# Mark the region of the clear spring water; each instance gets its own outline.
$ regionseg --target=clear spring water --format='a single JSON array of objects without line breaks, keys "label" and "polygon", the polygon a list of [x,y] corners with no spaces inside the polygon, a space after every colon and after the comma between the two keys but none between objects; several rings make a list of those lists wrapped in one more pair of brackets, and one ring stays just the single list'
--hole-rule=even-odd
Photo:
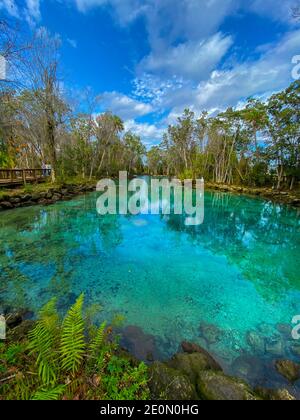
[{"label": "clear spring water", "polygon": [[[251,382],[275,385],[282,381],[272,366],[272,360],[284,357],[294,358],[296,344],[288,330],[291,326],[291,319],[300,312],[300,219],[296,211],[258,199],[210,192],[205,193],[205,223],[197,227],[186,227],[182,216],[163,217],[150,215],[128,216],[99,216],[96,212],[96,192],[68,202],[62,202],[46,207],[39,206],[0,213],[0,308],[27,308],[35,312],[54,295],[58,297],[59,309],[64,312],[81,292],[85,292],[87,305],[101,304],[103,312],[94,313],[95,320],[110,319],[116,314],[125,315],[125,326],[139,326],[147,336],[141,336],[140,330],[130,328],[131,335],[136,333],[149,349],[164,358],[176,352],[182,340],[191,340],[200,344],[216,356],[227,372],[242,376]],[[140,351],[138,337],[130,336],[132,350]],[[154,336],[156,349],[151,348],[153,341],[148,335]]]}]

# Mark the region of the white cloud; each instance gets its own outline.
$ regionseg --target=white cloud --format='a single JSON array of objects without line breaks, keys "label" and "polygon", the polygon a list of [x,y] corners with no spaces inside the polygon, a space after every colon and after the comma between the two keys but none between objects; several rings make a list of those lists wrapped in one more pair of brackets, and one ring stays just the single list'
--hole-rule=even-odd
[{"label": "white cloud", "polygon": [[70,46],[75,49],[76,49],[78,45],[76,40],[68,38],[67,37],[67,41]]},{"label": "white cloud", "polygon": [[175,47],[171,47],[163,52],[159,53],[152,53],[141,62],[139,66],[139,71],[146,72],[157,73],[161,75],[180,77],[186,78],[197,81],[202,80],[207,78],[212,70],[215,69],[230,47],[233,41],[231,36],[225,36],[220,33],[216,33],[210,38],[198,41],[192,41],[181,44]]},{"label": "white cloud", "polygon": [[17,6],[15,1],[13,0],[0,0],[0,10],[4,10],[12,16],[18,18],[19,16],[19,11],[18,6]]},{"label": "white cloud", "polygon": [[40,4],[40,0],[26,0],[27,12],[31,19],[33,19],[37,21],[41,19]]},{"label": "white cloud", "polygon": [[249,9],[256,13],[261,15],[270,17],[276,20],[279,20],[287,22],[293,22],[292,11],[295,6],[299,5],[299,0],[254,0],[249,4]]},{"label": "white cloud", "polygon": [[31,25],[40,20],[41,19],[40,4],[41,0],[25,0],[23,7],[17,5],[17,2],[14,0],[0,0],[0,10],[2,9],[6,11],[10,16],[20,19],[24,19]]},{"label": "white cloud", "polygon": [[137,135],[139,135],[142,139],[144,144],[149,147],[160,143],[162,139],[163,135],[165,131],[165,127],[156,126],[155,124],[143,123],[139,123],[132,119],[126,121],[124,125],[126,131],[130,131]]},{"label": "white cloud", "polygon": [[111,111],[119,116],[125,120],[129,120],[135,118],[146,115],[152,112],[152,106],[149,104],[141,102],[137,100],[131,98],[121,93],[115,92],[106,92],[100,95],[101,104],[104,108]]}]

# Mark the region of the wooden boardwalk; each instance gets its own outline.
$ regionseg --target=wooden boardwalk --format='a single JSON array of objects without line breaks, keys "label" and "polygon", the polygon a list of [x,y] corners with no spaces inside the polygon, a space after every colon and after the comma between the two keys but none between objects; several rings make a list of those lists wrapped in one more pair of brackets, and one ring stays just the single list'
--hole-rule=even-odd
[{"label": "wooden boardwalk", "polygon": [[47,181],[49,178],[50,174],[49,170],[37,169],[0,169],[0,187],[5,187],[21,185],[25,185],[28,183],[35,183]]}]

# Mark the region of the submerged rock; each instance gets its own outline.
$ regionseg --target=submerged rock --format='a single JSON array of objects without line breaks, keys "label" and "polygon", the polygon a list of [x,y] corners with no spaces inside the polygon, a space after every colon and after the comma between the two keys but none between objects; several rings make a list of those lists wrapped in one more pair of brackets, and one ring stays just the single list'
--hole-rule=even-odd
[{"label": "submerged rock", "polygon": [[208,400],[229,400],[233,401],[242,400],[259,400],[260,398],[254,394],[254,393],[248,385],[242,381],[226,376],[220,372],[209,371],[205,371],[200,373],[197,381],[197,390],[199,395],[201,399]]},{"label": "submerged rock", "polygon": [[214,370],[218,371],[222,371],[222,368],[218,362],[204,349],[197,344],[184,341],[184,342],[181,343],[181,346],[184,352],[187,353],[191,354],[195,353],[199,353],[205,357],[208,368]]},{"label": "submerged rock", "polygon": [[287,324],[281,323],[282,324],[277,324],[276,328],[279,333],[286,338],[291,338],[292,334],[292,328],[291,326]]},{"label": "submerged rock", "polygon": [[206,340],[208,344],[215,344],[220,341],[221,337],[222,339],[223,332],[216,326],[215,325],[202,322],[200,325],[199,329],[200,331],[200,335]]},{"label": "submerged rock", "polygon": [[264,338],[259,335],[256,331],[250,331],[247,335],[247,342],[251,347],[256,354],[264,354],[265,352],[265,342]]},{"label": "submerged rock", "polygon": [[281,356],[284,352],[284,345],[282,339],[283,338],[270,338],[272,339],[268,339],[266,343],[266,352],[272,355],[277,356]]},{"label": "submerged rock", "polygon": [[277,371],[285,378],[292,383],[293,383],[300,379],[300,364],[294,363],[293,361],[287,360],[283,360],[279,361],[276,361],[275,366]]},{"label": "submerged rock", "polygon": [[293,355],[300,358],[300,344],[294,343],[293,343],[290,348],[291,351]]},{"label": "submerged rock", "polygon": [[126,326],[122,332],[122,336],[121,345],[125,348],[137,358],[144,361],[150,361],[149,357],[151,354],[151,361],[159,359],[159,353],[156,344],[155,337],[149,334],[147,334],[140,328],[136,326]]},{"label": "submerged rock", "polygon": [[194,400],[198,398],[195,388],[187,376],[175,369],[169,367],[163,363],[155,362],[149,369],[149,386],[151,393],[151,398],[154,400],[160,400],[164,399],[169,400]]},{"label": "submerged rock", "polygon": [[259,387],[255,389],[255,392],[264,400],[274,400],[279,401],[277,400],[295,401],[296,399],[295,397],[290,394],[288,390],[284,389],[275,390],[273,389],[268,389],[260,387]]},{"label": "submerged rock", "polygon": [[233,374],[239,377],[249,380],[256,380],[262,376],[265,369],[265,367],[261,359],[257,357],[251,356],[241,356],[236,359],[232,364],[232,368]]}]

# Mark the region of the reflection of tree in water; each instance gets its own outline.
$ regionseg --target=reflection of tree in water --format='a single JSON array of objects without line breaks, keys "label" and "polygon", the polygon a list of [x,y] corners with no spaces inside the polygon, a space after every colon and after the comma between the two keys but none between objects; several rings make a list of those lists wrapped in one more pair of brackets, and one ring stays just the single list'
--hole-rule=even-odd
[{"label": "reflection of tree in water", "polygon": [[[99,217],[96,212],[95,199],[91,197],[79,201],[59,204],[42,210],[37,207],[8,213],[0,231],[0,240],[3,245],[0,250],[1,283],[0,292],[0,298],[5,306],[26,307],[30,301],[31,308],[35,309],[39,307],[53,295],[57,296],[61,307],[68,306],[70,300],[74,299],[73,292],[73,274],[76,266],[88,255],[100,255],[118,246],[123,241],[117,216]],[[38,280],[31,275],[34,271],[42,274]],[[38,296],[32,293],[32,289],[38,289]]]},{"label": "reflection of tree in water", "polygon": [[205,220],[203,225],[192,227],[185,226],[185,216],[171,215],[166,226],[175,231],[183,231],[188,234],[195,245],[203,246],[215,253],[225,255],[231,264],[236,264],[242,272],[244,277],[252,281],[258,291],[266,300],[275,301],[282,298],[289,287],[300,289],[300,280],[297,268],[299,260],[299,224],[296,214],[285,206],[280,206],[258,199],[242,197],[219,193],[206,194],[205,215]]}]

